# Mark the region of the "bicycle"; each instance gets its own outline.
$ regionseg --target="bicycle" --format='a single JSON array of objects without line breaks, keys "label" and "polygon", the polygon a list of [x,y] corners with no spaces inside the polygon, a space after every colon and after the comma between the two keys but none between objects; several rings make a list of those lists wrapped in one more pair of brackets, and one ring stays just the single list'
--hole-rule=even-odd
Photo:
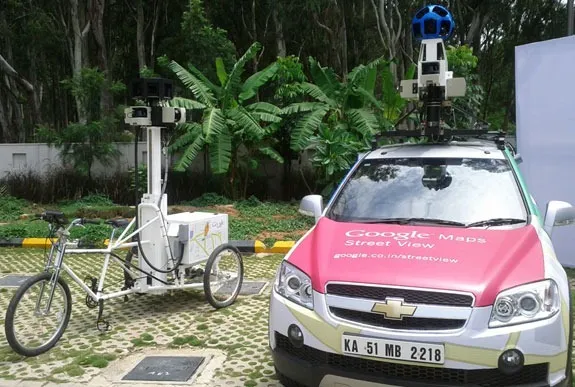
[{"label": "bicycle", "polygon": [[[104,301],[121,296],[127,301],[127,296],[132,293],[141,294],[152,292],[196,288],[203,288],[207,301],[216,309],[228,306],[235,302],[242,285],[244,272],[242,255],[236,247],[226,242],[216,245],[212,240],[212,248],[206,245],[205,238],[203,249],[208,255],[206,259],[182,262],[186,246],[181,246],[180,254],[166,270],[149,265],[161,274],[171,274],[169,278],[163,279],[140,267],[149,262],[141,249],[148,241],[140,241],[140,232],[158,220],[162,221],[160,229],[165,231],[166,225],[161,215],[126,236],[137,219],[110,219],[104,222],[112,227],[107,248],[74,248],[74,243],[69,241],[70,231],[73,227],[89,224],[102,224],[101,220],[78,218],[68,222],[63,213],[56,211],[47,211],[34,217],[49,223],[50,235],[55,232],[57,239],[51,243],[50,250],[42,272],[26,280],[17,290],[10,302],[6,312],[5,323],[6,338],[11,348],[18,354],[29,357],[36,356],[46,352],[56,345],[63,335],[71,318],[72,303],[70,287],[61,275],[63,271],[86,292],[86,304],[88,308],[99,308],[96,326],[99,331],[109,331],[110,323],[103,318]],[[33,334],[39,333],[38,325],[32,324],[27,318],[22,325],[15,322],[17,310],[26,301],[25,297],[28,291],[40,283],[39,296],[32,301],[34,315],[48,316],[54,310],[58,321],[54,333],[40,335],[48,340],[44,343],[32,340],[33,347],[28,347],[17,337],[16,330],[21,327]],[[105,255],[99,278],[89,277],[87,285],[64,261],[65,254],[91,254],[101,253]],[[227,281],[214,289],[213,277],[229,279],[228,265],[220,265],[220,259],[225,253],[232,257],[232,264],[237,263],[237,282],[230,289],[230,295],[222,300],[217,298],[226,288]],[[104,293],[104,285],[107,272],[111,262],[119,263],[124,273],[124,286],[118,291],[111,293]],[[114,250],[129,248],[124,260],[114,252]],[[53,302],[62,298],[63,307],[59,309],[53,306]],[[118,229],[125,229],[118,238],[114,238]],[[170,242],[166,233],[161,233],[166,244]],[[157,281],[161,285],[149,286],[152,280]],[[205,269],[197,267],[205,261]],[[57,289],[61,291],[61,297],[56,297]],[[159,209],[152,204],[147,204],[159,212]],[[133,261],[134,257],[138,257],[138,266]],[[198,241],[194,238],[189,243]],[[44,307],[42,301],[47,301]]]}]

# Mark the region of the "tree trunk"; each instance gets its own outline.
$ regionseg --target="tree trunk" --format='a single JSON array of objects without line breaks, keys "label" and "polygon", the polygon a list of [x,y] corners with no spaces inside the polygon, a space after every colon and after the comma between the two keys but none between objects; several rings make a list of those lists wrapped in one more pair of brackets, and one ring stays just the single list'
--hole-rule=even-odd
[{"label": "tree trunk", "polygon": [[[82,31],[81,27],[80,16],[79,0],[70,0],[70,7],[73,38],[72,50],[71,54],[72,60],[72,68],[73,76],[76,77],[80,76],[84,63],[84,54],[83,56],[85,38],[90,28],[90,23],[87,23]],[[80,96],[75,96],[76,108],[77,108],[78,122],[81,124],[87,124],[87,112],[83,102]]]},{"label": "tree trunk", "polygon": [[4,107],[4,100],[0,98],[0,127],[2,136],[1,139],[2,142],[8,143],[12,141],[12,133],[11,133],[9,120],[7,115],[6,110]]},{"label": "tree trunk", "polygon": [[[258,38],[257,30],[256,15],[256,0],[252,0],[252,30],[253,36],[252,40],[257,42]],[[255,55],[253,59],[253,71],[255,74],[258,70],[259,63],[259,59],[258,55]]]},{"label": "tree trunk", "polygon": [[[13,80],[18,83],[27,95],[28,96],[27,101],[30,105],[32,113],[32,117],[31,121],[33,125],[37,123],[41,122],[40,112],[40,108],[38,105],[39,99],[34,85],[18,73],[6,59],[0,54],[0,70],[8,76],[8,84],[13,85],[12,79]],[[23,112],[20,103],[15,98],[11,98],[16,120],[16,127],[20,134],[21,138],[26,136],[22,136],[24,128],[23,127]],[[15,88],[11,87],[14,93],[16,92]]]},{"label": "tree trunk", "polygon": [[342,45],[341,49],[342,53],[342,60],[341,58],[342,66],[342,71],[344,79],[347,78],[348,70],[348,57],[347,52],[348,48],[347,39],[348,39],[347,34],[346,16],[345,9],[345,2],[343,2],[340,7],[341,13],[342,31],[342,35],[341,39]]},{"label": "tree trunk", "polygon": [[155,61],[155,42],[160,13],[161,4],[161,0],[156,0],[156,5],[154,15],[153,27],[152,28],[150,46],[150,68],[154,69]]},{"label": "tree trunk", "polygon": [[278,0],[274,0],[272,6],[273,7],[272,11],[275,28],[275,36],[277,51],[277,57],[286,57],[287,53],[286,43],[283,31],[283,21],[280,19],[278,9]]},{"label": "tree trunk", "polygon": [[137,47],[137,53],[139,69],[140,71],[146,67],[146,58],[145,35],[145,24],[144,7],[143,0],[138,0],[136,5],[137,9],[137,16],[136,20],[137,22],[136,33],[137,39],[136,43]]},{"label": "tree trunk", "polygon": [[[105,6],[105,0],[90,0],[90,19],[92,27],[92,31],[97,45],[97,61],[99,69],[104,73],[107,79],[109,78],[107,54],[103,22]],[[100,107],[101,109],[101,114],[108,114],[113,108],[113,100],[111,94],[107,88],[103,88],[101,95]]]}]

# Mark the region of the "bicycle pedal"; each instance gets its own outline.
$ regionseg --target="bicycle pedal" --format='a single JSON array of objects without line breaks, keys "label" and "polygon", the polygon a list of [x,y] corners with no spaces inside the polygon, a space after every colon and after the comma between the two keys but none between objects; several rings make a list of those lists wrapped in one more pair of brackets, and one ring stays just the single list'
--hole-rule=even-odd
[{"label": "bicycle pedal", "polygon": [[97,329],[101,332],[106,332],[110,330],[110,324],[108,321],[104,320],[100,320],[98,321],[97,322]]}]

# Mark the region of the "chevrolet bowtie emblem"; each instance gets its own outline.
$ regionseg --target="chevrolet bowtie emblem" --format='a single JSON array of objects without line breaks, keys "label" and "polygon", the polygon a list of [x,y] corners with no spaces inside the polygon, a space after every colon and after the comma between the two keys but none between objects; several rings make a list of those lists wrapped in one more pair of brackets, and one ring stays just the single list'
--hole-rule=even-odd
[{"label": "chevrolet bowtie emblem", "polygon": [[372,309],[373,313],[383,314],[386,319],[398,320],[402,320],[406,316],[410,317],[414,314],[417,308],[416,306],[408,305],[404,304],[402,299],[387,299],[382,303],[375,303]]}]

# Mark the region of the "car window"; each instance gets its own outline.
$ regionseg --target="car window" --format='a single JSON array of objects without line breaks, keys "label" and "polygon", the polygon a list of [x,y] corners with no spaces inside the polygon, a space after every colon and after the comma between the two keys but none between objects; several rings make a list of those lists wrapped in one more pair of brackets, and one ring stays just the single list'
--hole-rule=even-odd
[{"label": "car window", "polygon": [[439,219],[467,223],[494,218],[511,218],[526,219],[527,212],[511,166],[506,160],[491,159],[431,158],[398,158],[394,159],[365,160],[358,167],[335,199],[327,215],[331,219],[343,221],[373,220],[387,218],[422,218]]}]

